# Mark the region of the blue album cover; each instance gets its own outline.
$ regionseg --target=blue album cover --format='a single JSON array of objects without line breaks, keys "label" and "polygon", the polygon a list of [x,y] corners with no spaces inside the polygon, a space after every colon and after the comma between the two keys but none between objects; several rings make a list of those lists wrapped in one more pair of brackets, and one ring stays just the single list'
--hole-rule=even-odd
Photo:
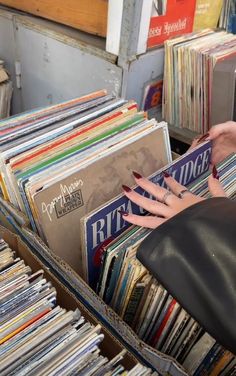
[{"label": "blue album cover", "polygon": [[[99,278],[100,267],[97,262],[95,264],[96,252],[104,241],[111,237],[116,237],[122,233],[126,229],[131,225],[124,221],[119,211],[120,210],[139,215],[144,215],[146,212],[126,198],[125,195],[120,195],[89,215],[84,217],[83,222],[84,228],[81,230],[84,231],[85,242],[83,252],[85,252],[85,258],[87,261],[87,269],[88,283],[94,289]],[[164,186],[164,181],[162,171],[166,171],[179,182],[185,186],[191,183],[203,174],[209,169],[211,157],[211,142],[205,142],[205,143],[190,151],[170,164],[153,174],[149,179],[154,183]],[[149,197],[151,196],[139,187],[133,189],[144,196]]]}]

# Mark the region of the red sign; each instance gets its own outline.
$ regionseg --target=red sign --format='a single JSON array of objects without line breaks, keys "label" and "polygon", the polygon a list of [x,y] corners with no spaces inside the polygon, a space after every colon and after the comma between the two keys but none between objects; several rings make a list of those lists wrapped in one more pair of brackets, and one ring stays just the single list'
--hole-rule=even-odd
[{"label": "red sign", "polygon": [[[148,40],[147,44],[148,48],[156,46],[164,43],[164,41],[172,37],[192,32],[193,28],[194,17],[196,4],[196,0],[159,0],[153,1],[153,16],[151,17],[149,31]],[[163,4],[166,3],[166,9],[163,9]]]}]

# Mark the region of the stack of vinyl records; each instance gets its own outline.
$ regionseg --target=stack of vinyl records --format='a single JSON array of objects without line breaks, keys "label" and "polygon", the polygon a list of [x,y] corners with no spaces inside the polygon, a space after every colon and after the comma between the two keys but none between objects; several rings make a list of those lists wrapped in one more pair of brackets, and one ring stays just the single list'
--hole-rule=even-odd
[{"label": "stack of vinyl records", "polygon": [[[216,92],[214,84],[214,73],[217,67],[220,71],[220,65],[224,63],[228,60],[235,63],[236,36],[223,31],[216,32],[209,30],[205,30],[170,40],[165,42],[164,92],[163,103],[163,118],[171,125],[181,128],[186,128],[197,133],[206,133],[209,129],[210,125],[215,125],[215,121],[219,123],[219,116],[213,116],[213,110],[217,111],[215,101],[213,107],[213,99]],[[234,98],[228,97],[229,87],[225,87],[225,92],[222,87],[220,98],[218,98],[218,108],[220,104],[222,97],[227,96],[227,106],[231,100],[234,104]],[[229,114],[226,120],[229,120],[231,115]]]},{"label": "stack of vinyl records", "polygon": [[0,164],[2,192],[5,198],[28,215],[33,229],[38,232],[53,251],[64,259],[77,271],[81,271],[80,234],[79,221],[82,216],[113,197],[122,191],[121,185],[124,181],[127,185],[132,182],[131,170],[139,167],[146,176],[170,161],[171,155],[169,144],[167,125],[163,122],[158,124],[155,119],[147,120],[145,112],[138,112],[137,105],[134,101],[126,101],[122,99],[115,99],[112,95],[108,95],[104,89],[92,94],[60,104],[12,117],[0,123]]},{"label": "stack of vinyl records", "polygon": [[1,327],[0,336],[0,374],[10,376],[36,375],[40,376],[71,375],[97,376],[106,375],[140,375],[144,376],[153,375],[151,370],[138,363],[132,370],[125,370],[122,361],[126,351],[124,350],[114,358],[110,360],[103,356],[100,349],[100,344],[105,336],[101,332],[100,325],[95,326],[84,319],[78,308],[74,311],[69,311],[57,305],[57,294],[55,289],[45,278],[42,270],[33,273],[30,267],[25,264],[24,260],[17,257],[4,240],[0,238],[0,323]]},{"label": "stack of vinyl records", "polygon": [[4,119],[10,115],[10,108],[13,89],[12,84],[6,71],[4,68],[4,63],[1,59],[0,62],[0,119]]},{"label": "stack of vinyl records", "polygon": [[219,22],[219,27],[225,29],[229,32],[236,34],[236,1],[234,0],[224,0],[221,15]]},{"label": "stack of vinyl records", "polygon": [[[148,272],[136,258],[136,253],[139,246],[151,230],[135,226],[131,226],[119,235],[109,239],[102,246],[102,262],[100,268],[100,274],[97,285],[97,292],[103,300],[115,310],[120,316],[137,334],[143,341],[160,351],[173,357],[185,367],[191,375],[200,375],[204,374],[215,375],[226,375],[224,369],[235,371],[236,357],[224,349],[211,338],[203,329],[179,304]],[[219,172],[220,180],[228,197],[232,199],[236,198],[236,154],[232,154],[221,163],[217,168]],[[187,186],[193,193],[206,198],[210,197],[207,182],[210,172],[206,172]],[[82,219],[82,226],[89,223],[90,218],[97,214],[97,219],[102,218],[102,214],[108,216],[104,206],[98,216],[99,208]],[[96,271],[87,260],[87,276],[92,282]],[[180,163],[175,161],[166,169],[179,180],[179,176],[174,165]],[[120,202],[118,197],[113,200],[113,205]],[[191,157],[191,153],[187,156],[183,157],[183,161]],[[207,144],[205,144],[205,156],[207,151]],[[106,205],[111,208],[111,202]],[[180,171],[182,167],[176,166]],[[189,165],[193,165],[190,160]],[[182,166],[186,165],[182,162]],[[87,251],[89,256],[89,248]]]},{"label": "stack of vinyl records", "polygon": [[[163,185],[163,168],[184,185],[188,185],[193,192],[205,196],[209,195],[206,182],[211,156],[211,146],[209,141],[199,145],[177,160],[171,162],[167,125],[163,122],[159,124],[154,120],[147,120],[146,115],[138,110],[135,102],[115,99],[103,90],[68,102],[20,115],[1,122],[0,133],[0,158],[1,186],[4,197],[27,214],[32,226],[55,252],[65,260],[77,271],[83,274],[89,284],[135,331],[142,339],[153,347],[174,357],[186,367],[191,374],[202,375],[202,370],[216,375],[219,369],[225,376],[224,369],[231,371],[235,365],[235,357],[223,349],[209,336],[147,271],[136,258],[136,250],[142,240],[149,234],[149,230],[127,225],[119,211],[123,210],[138,214],[146,214],[121,194],[121,184],[133,185],[132,171],[138,171],[144,176],[149,176],[152,182]],[[236,158],[234,154],[219,166],[221,181],[231,198],[235,197],[235,168]],[[81,330],[77,320],[81,319],[76,311],[73,315],[72,325],[75,330]],[[92,332],[96,338],[95,342],[101,340],[100,334],[92,327]],[[28,363],[23,356],[24,370],[28,373]],[[137,187],[133,188],[138,192],[147,195]],[[32,277],[25,277],[28,285]],[[39,277],[37,273],[32,282]],[[93,360],[99,363],[104,360]]]}]

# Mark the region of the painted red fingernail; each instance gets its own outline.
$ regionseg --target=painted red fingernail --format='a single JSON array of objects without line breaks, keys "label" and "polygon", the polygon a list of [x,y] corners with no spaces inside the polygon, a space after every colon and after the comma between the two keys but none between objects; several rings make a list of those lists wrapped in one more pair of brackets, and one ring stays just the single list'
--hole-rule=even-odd
[{"label": "painted red fingernail", "polygon": [[204,134],[202,137],[200,137],[197,142],[198,143],[205,141],[209,136],[209,133]]},{"label": "painted red fingernail", "polygon": [[214,164],[212,171],[213,178],[217,179],[218,181],[219,179],[219,174],[215,165]]},{"label": "painted red fingernail", "polygon": [[127,216],[130,214],[127,212],[122,210],[118,210],[119,213],[123,216]]},{"label": "painted red fingernail", "polygon": [[162,171],[162,173],[166,179],[167,178],[170,177],[170,174],[166,171]]},{"label": "painted red fingernail", "polygon": [[132,171],[133,174],[136,179],[141,179],[142,177],[143,176],[138,173],[134,171]]},{"label": "painted red fingernail", "polygon": [[132,189],[125,185],[122,185],[123,190],[126,192],[131,192],[132,190]]}]

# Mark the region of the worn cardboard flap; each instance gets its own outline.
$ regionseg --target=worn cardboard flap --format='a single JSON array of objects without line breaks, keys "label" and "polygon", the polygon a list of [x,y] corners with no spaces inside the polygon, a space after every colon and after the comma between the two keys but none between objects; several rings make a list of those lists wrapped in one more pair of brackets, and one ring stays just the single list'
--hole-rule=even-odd
[{"label": "worn cardboard flap", "polygon": [[8,76],[6,72],[3,68],[0,67],[0,83],[2,83],[8,80],[9,77]]}]

